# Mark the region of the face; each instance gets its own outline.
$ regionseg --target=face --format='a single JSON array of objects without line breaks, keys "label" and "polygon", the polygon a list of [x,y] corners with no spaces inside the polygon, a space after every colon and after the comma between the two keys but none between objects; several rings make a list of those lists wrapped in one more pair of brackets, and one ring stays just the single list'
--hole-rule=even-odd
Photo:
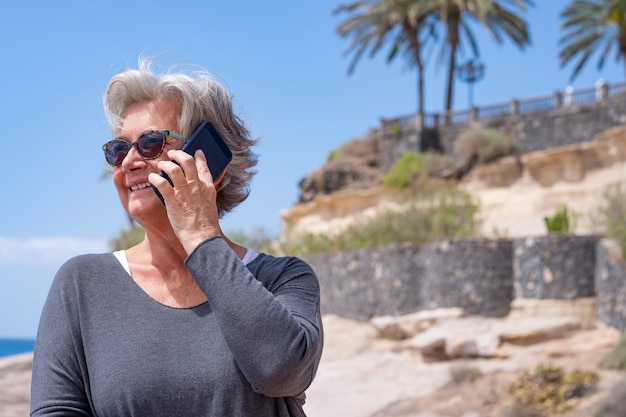
[{"label": "face", "polygon": [[[164,150],[159,157],[151,160],[145,160],[138,153],[136,147],[132,148],[123,160],[121,166],[116,167],[113,175],[114,183],[122,205],[132,218],[139,221],[143,217],[153,215],[158,212],[165,213],[163,205],[154,192],[147,178],[150,173],[156,173],[160,172],[157,166],[158,162],[167,159],[167,150],[180,148],[184,142],[168,137]],[[181,111],[181,105],[177,100],[169,99],[161,99],[132,104],[123,115],[123,124],[116,137],[134,143],[144,132],[151,131],[168,130],[178,133],[177,120]]]}]

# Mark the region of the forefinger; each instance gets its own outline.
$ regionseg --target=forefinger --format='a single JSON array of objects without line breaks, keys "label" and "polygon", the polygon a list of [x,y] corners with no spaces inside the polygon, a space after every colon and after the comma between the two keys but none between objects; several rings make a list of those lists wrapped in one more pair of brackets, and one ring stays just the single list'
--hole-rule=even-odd
[{"label": "forefinger", "polygon": [[196,171],[200,180],[209,183],[213,183],[213,178],[209,168],[208,163],[206,157],[204,153],[201,149],[198,149],[195,154]]},{"label": "forefinger", "polygon": [[174,162],[179,165],[184,175],[185,180],[189,181],[193,181],[198,179],[198,175],[196,165],[192,156],[185,152],[181,150],[170,150],[167,154],[168,158]]}]

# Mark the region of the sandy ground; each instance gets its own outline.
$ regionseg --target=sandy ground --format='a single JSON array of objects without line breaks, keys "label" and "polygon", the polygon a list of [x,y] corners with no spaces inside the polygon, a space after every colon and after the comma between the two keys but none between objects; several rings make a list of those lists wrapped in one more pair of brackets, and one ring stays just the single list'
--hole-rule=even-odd
[{"label": "sandy ground", "polygon": [[29,415],[29,409],[30,387],[32,363],[32,354],[21,354],[4,358],[0,358],[0,417],[24,417]]}]

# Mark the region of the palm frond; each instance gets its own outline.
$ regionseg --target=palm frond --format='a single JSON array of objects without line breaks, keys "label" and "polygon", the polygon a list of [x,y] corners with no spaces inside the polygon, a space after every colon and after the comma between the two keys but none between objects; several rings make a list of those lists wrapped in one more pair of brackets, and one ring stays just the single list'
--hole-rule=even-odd
[{"label": "palm frond", "polygon": [[626,35],[626,23],[624,19],[626,12],[626,2],[622,0],[575,0],[561,12],[560,16],[562,20],[560,27],[562,33],[558,43],[561,47],[559,54],[560,65],[564,66],[575,60],[575,64],[570,77],[573,81],[595,53],[598,57],[597,68],[602,69],[612,50],[617,50],[616,59],[625,58],[626,51],[621,51],[620,39]]}]

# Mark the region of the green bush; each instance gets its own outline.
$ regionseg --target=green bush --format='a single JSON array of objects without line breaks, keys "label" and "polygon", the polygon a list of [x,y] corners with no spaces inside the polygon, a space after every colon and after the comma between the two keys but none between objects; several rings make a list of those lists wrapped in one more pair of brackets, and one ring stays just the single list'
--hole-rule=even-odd
[{"label": "green bush", "polygon": [[473,236],[479,224],[477,217],[479,207],[470,195],[454,186],[425,189],[418,195],[410,198],[402,205],[402,209],[384,211],[375,216],[357,221],[341,233],[334,235],[309,233],[301,235],[287,232],[279,244],[282,251],[296,255],[351,250],[364,248],[381,247],[397,243],[423,243],[430,240],[468,238]]},{"label": "green bush", "polygon": [[340,152],[340,149],[333,149],[328,155],[326,159],[326,163],[329,163],[335,160],[338,156]]},{"label": "green bush", "polygon": [[561,367],[549,364],[547,365],[538,365],[533,372],[525,371],[511,383],[510,390],[516,401],[533,409],[550,413],[561,413],[571,408],[570,399],[581,397],[595,388],[599,378],[595,372],[575,370],[567,372]]},{"label": "green bush", "polygon": [[436,171],[441,169],[450,164],[451,158],[450,156],[433,152],[427,152],[423,153],[414,151],[410,151],[397,158],[393,165],[383,178],[383,183],[388,186],[404,190],[411,188],[416,188],[422,186],[424,181],[433,175]]},{"label": "green bush", "polygon": [[277,243],[278,253],[299,256],[308,254],[323,253],[332,251],[335,246],[331,237],[324,233],[315,233],[293,234],[288,232]]},{"label": "green bush", "polygon": [[566,206],[561,206],[554,215],[549,217],[545,217],[544,220],[547,230],[549,234],[557,233],[561,233],[566,234],[570,232],[570,215]]},{"label": "green bush", "polygon": [[366,160],[363,162],[368,163],[366,159],[371,158],[372,155],[376,156],[378,148],[377,135],[375,131],[371,131],[365,138],[355,139],[341,145],[340,147],[335,149],[330,152],[326,159],[326,163],[335,162],[342,162],[349,159],[355,158],[361,160]]},{"label": "green bush", "polygon": [[228,236],[235,242],[245,247],[250,248],[258,252],[262,252],[271,253],[273,250],[273,246],[277,236],[270,235],[263,227],[258,229],[254,229],[250,232],[244,232],[240,230],[233,231],[229,231]]},{"label": "green bush", "polygon": [[127,249],[135,245],[143,240],[145,233],[144,229],[139,226],[135,226],[127,230],[121,232],[120,235],[115,238],[109,242],[110,249],[114,251]]},{"label": "green bush", "polygon": [[398,136],[400,136],[402,133],[402,127],[400,123],[399,122],[395,122],[391,129],[393,135]]},{"label": "green bush", "polygon": [[485,129],[470,128],[462,132],[456,140],[453,146],[454,153],[464,158],[468,159],[475,156],[479,162],[489,162],[503,156],[511,154],[514,149],[513,141],[510,135],[507,135],[499,130],[487,128]]},{"label": "green bush", "polygon": [[410,151],[412,152],[407,152],[398,158],[396,160],[388,173],[384,175],[383,182],[385,185],[401,189],[406,189],[412,184],[416,176],[419,176],[423,169],[423,157],[421,153]]}]

